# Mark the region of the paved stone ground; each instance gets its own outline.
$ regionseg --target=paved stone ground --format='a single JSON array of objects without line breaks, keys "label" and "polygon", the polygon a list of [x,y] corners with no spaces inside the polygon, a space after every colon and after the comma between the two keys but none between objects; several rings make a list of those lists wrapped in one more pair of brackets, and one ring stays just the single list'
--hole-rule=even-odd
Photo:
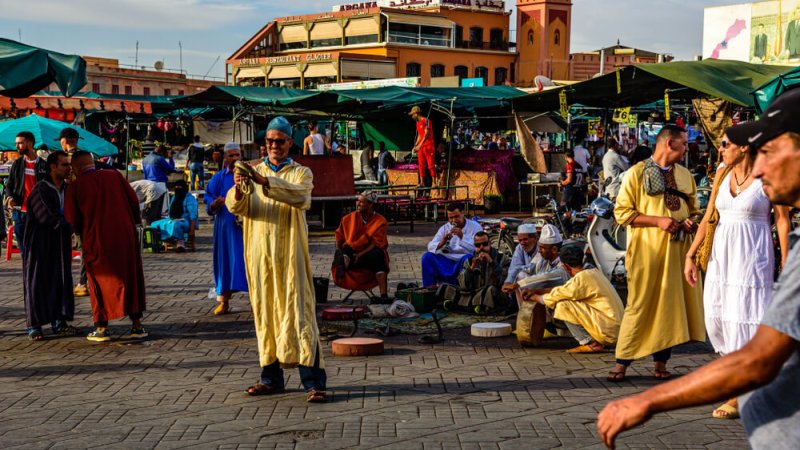
[{"label": "paved stone ground", "polygon": [[[472,339],[464,330],[446,331],[446,342],[435,346],[417,344],[417,335],[388,338],[385,356],[366,358],[331,358],[329,344],[324,344],[332,403],[321,405],[306,405],[296,370],[287,371],[289,392],[273,397],[247,397],[243,392],[260,374],[252,324],[245,296],[235,300],[237,313],[219,318],[209,315],[215,304],[206,297],[211,283],[210,225],[201,229],[197,253],[144,255],[149,310],[144,319],[152,338],[139,344],[120,337],[130,328],[126,320],[111,324],[115,340],[109,344],[90,343],[81,337],[30,342],[26,337],[19,256],[0,265],[0,448],[219,448],[310,449],[377,448],[426,449],[600,448],[595,429],[595,414],[609,401],[654,385],[649,362],[634,365],[627,381],[617,385],[604,381],[614,355],[569,356],[563,351],[573,343],[566,339],[548,341],[542,349],[520,349],[513,337],[491,340]],[[619,448],[747,448],[740,422],[711,420],[708,406],[658,416],[646,426],[626,434],[619,442]],[[434,226],[422,225],[415,236],[407,236],[407,227],[391,227],[393,282],[419,279],[418,258]],[[694,345],[678,349],[670,368],[683,374],[712,359],[706,347]],[[333,242],[331,234],[315,234],[311,240],[314,273],[323,276],[329,268]],[[91,324],[89,300],[78,299],[75,325],[89,331]],[[341,299],[344,292],[333,287],[329,296]]]}]

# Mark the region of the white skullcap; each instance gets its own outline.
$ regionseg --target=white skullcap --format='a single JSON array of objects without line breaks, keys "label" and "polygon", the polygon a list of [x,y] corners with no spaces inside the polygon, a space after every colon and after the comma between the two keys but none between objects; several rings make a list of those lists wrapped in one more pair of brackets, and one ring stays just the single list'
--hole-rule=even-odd
[{"label": "white skullcap", "polygon": [[525,223],[521,225],[518,228],[517,232],[520,233],[532,235],[536,234],[537,230],[535,225],[530,223]]},{"label": "white skullcap", "polygon": [[563,241],[561,234],[555,226],[551,224],[547,224],[542,228],[539,243],[541,244],[550,245],[554,245],[562,243]]},{"label": "white skullcap", "polygon": [[235,142],[229,142],[224,145],[224,151],[226,152],[232,150],[239,150],[241,149],[239,143]]}]

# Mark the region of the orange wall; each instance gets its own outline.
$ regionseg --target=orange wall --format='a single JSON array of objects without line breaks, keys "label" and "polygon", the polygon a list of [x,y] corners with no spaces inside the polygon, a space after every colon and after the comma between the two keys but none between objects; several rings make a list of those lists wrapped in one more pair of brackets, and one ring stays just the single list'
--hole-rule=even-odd
[{"label": "orange wall", "polygon": [[509,40],[509,16],[504,14],[496,13],[482,13],[453,9],[447,9],[443,8],[440,12],[442,16],[446,17],[454,22],[463,28],[463,41],[469,41],[469,29],[473,27],[482,27],[484,32],[483,41],[489,43],[490,34],[490,30],[494,28],[498,28],[503,30],[503,37],[506,42]]},{"label": "orange wall", "polygon": [[397,62],[398,77],[406,77],[406,63],[419,63],[421,67],[421,85],[430,86],[430,72],[432,64],[443,64],[445,68],[445,76],[455,76],[454,70],[456,65],[463,65],[469,68],[468,74],[470,78],[475,77],[475,67],[482,66],[489,68],[488,81],[490,86],[495,84],[494,70],[498,67],[507,68],[507,81],[510,77],[511,64],[516,60],[516,55],[512,53],[504,54],[495,54],[488,52],[462,51],[440,49],[442,50],[428,48],[424,49],[410,48],[400,48],[392,47],[398,50]]}]

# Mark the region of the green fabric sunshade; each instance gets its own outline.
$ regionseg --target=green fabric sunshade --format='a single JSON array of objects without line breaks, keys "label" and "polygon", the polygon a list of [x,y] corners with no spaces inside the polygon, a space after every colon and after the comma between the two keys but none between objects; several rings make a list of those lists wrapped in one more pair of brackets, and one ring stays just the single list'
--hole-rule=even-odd
[{"label": "green fabric sunshade", "polygon": [[[520,111],[542,111],[559,109],[559,92],[566,90],[568,103],[610,108],[640,105],[664,99],[665,90],[669,90],[670,99],[688,101],[698,97],[719,98],[741,106],[755,106],[751,92],[758,86],[791,69],[789,67],[754,64],[735,61],[709,59],[702,61],[687,61],[656,64],[638,64],[622,68],[618,71],[575,84],[528,95],[513,100],[515,108]],[[619,74],[619,92],[618,87],[617,74]]]},{"label": "green fabric sunshade", "polygon": [[302,101],[312,99],[320,99],[322,93],[317,91],[282,88],[247,86],[213,86],[197,94],[174,99],[173,103],[180,106],[236,106],[241,104],[260,105],[265,106],[286,107],[298,104]]},{"label": "green fabric sunshade", "polygon": [[776,77],[770,81],[756,89],[752,94],[754,96],[756,109],[761,113],[781,94],[787,90],[800,87],[800,66]]},{"label": "green fabric sunshade", "polygon": [[86,72],[86,62],[79,56],[63,54],[27,45],[8,39],[0,38],[0,95],[16,98],[24,98],[44,89],[52,83],[56,84],[63,95],[69,97],[77,93],[87,83]]},{"label": "green fabric sunshade", "polygon": [[78,142],[78,148],[92,153],[98,156],[109,156],[118,154],[118,149],[111,143],[82,128],[61,121],[44,118],[35,114],[32,114],[22,118],[0,122],[0,151],[15,150],[16,135],[22,131],[30,131],[34,136],[36,149],[60,150],[61,146],[57,139],[62,129],[69,127],[78,131],[80,138]]}]

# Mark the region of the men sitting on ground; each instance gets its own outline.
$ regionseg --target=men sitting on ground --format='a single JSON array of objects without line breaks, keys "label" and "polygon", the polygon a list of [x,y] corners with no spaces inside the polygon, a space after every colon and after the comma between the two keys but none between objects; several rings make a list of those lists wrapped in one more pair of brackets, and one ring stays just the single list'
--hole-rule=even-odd
[{"label": "men sitting on ground", "polygon": [[[518,280],[530,276],[533,272],[537,264],[541,263],[542,257],[539,252],[536,225],[527,223],[519,226],[517,233],[518,244],[514,251],[505,281],[502,287],[502,292],[508,295],[513,294],[519,287]],[[518,305],[522,302],[522,298],[517,298]]]},{"label": "men sitting on ground", "polygon": [[500,292],[499,288],[502,283],[507,257],[496,249],[492,248],[488,234],[483,231],[478,231],[474,237],[475,251],[470,258],[464,260],[458,278],[458,284],[460,289],[458,303],[462,307],[483,307],[491,309],[498,305]]},{"label": "men sitting on ground", "polygon": [[464,261],[470,258],[475,250],[474,243],[475,234],[482,231],[482,227],[476,222],[465,218],[463,205],[459,203],[452,203],[447,206],[447,216],[448,222],[439,229],[433,239],[428,245],[428,251],[421,258],[423,287],[430,287],[436,286],[441,283],[457,284],[459,273]]},{"label": "men sitting on ground", "polygon": [[[550,273],[557,273],[565,284],[569,280],[569,276],[562,266],[559,254],[563,243],[563,239],[557,228],[551,224],[546,224],[542,229],[538,244],[540,259],[531,261],[529,275],[533,276]],[[519,281],[523,281],[518,277],[518,284],[525,285]]]},{"label": "men sitting on ground", "polygon": [[338,286],[356,290],[368,290],[374,287],[376,279],[379,289],[381,303],[388,303],[388,281],[389,263],[387,229],[388,222],[383,216],[374,211],[374,205],[377,201],[377,194],[372,191],[365,191],[359,195],[356,201],[357,210],[343,217],[340,224],[335,233],[336,245],[333,272],[334,283]]},{"label": "men sitting on ground", "polygon": [[181,253],[186,251],[185,243],[185,239],[188,235],[192,249],[194,245],[194,238],[198,215],[198,204],[196,198],[189,193],[187,181],[181,180],[175,184],[175,192],[169,206],[169,217],[153,222],[151,226],[160,230],[162,241],[173,239],[177,241],[176,248],[176,252]]},{"label": "men sitting on ground", "polygon": [[566,245],[560,251],[560,259],[563,267],[572,278],[563,286],[555,287],[548,294],[540,295],[526,290],[527,300],[536,301],[551,310],[554,319],[562,321],[580,345],[567,351],[569,353],[593,353],[602,352],[606,346],[614,345],[617,339],[624,308],[621,299],[612,285],[598,269],[583,264],[584,252],[580,245]]}]

